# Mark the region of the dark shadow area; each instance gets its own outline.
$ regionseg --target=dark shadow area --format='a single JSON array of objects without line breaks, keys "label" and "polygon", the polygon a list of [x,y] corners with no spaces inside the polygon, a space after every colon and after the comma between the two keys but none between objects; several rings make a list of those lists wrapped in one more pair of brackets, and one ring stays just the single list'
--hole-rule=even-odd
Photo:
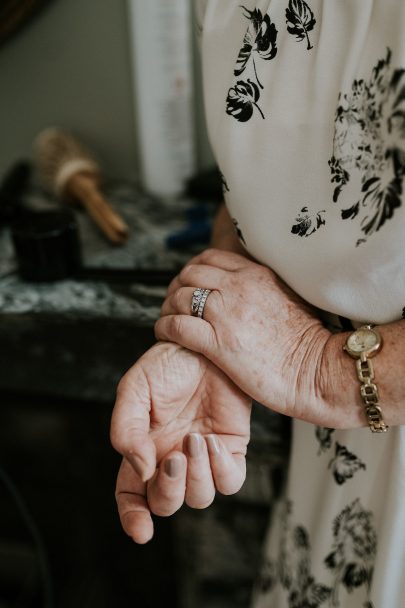
[{"label": "dark shadow area", "polygon": [[[172,523],[168,520],[156,520],[156,538],[147,546],[137,546],[121,531],[114,499],[115,478],[120,459],[109,446],[108,429],[112,404],[104,404],[45,398],[24,399],[3,394],[1,398],[2,422],[0,426],[0,464],[22,497],[43,542],[49,565],[49,575],[55,599],[54,605],[59,608],[88,607],[101,608],[124,607],[154,608],[177,605],[175,582],[175,562],[173,558]],[[0,607],[37,608],[44,606],[44,582],[39,566],[37,548],[9,490],[3,482],[0,486]]]}]

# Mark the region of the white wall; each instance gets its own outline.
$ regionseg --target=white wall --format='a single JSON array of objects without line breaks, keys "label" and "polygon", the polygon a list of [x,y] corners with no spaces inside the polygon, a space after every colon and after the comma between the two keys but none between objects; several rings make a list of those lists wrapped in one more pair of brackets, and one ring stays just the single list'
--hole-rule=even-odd
[{"label": "white wall", "polygon": [[[52,125],[59,125],[74,131],[95,151],[107,175],[132,179],[137,175],[138,160],[136,136],[133,113],[130,77],[128,36],[126,25],[126,0],[54,0],[30,23],[0,49],[0,176],[13,161],[29,155],[32,140],[42,128]],[[204,134],[201,103],[197,102],[197,122],[199,135],[198,154],[202,165],[211,164],[211,158]]]}]

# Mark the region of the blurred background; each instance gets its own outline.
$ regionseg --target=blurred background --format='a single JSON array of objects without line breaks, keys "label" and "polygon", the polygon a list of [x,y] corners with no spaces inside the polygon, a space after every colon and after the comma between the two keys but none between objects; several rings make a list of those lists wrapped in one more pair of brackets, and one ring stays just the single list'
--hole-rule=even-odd
[{"label": "blurred background", "polygon": [[[50,125],[63,125],[81,135],[96,153],[111,176],[132,179],[140,174],[139,130],[135,116],[136,98],[134,91],[135,78],[132,53],[134,27],[131,18],[131,3],[124,0],[113,2],[106,0],[38,0],[39,13],[16,34],[5,39],[1,47],[0,64],[2,91],[0,98],[1,136],[3,144],[0,148],[0,168],[4,172],[15,159],[28,154],[33,140],[42,129]],[[212,158],[206,138],[200,85],[198,53],[195,44],[195,27],[192,14],[193,2],[156,2],[132,2],[143,21],[154,8],[161,19],[153,19],[154,30],[146,32],[147,42],[139,59],[150,67],[162,51],[158,36],[172,36],[175,32],[167,30],[165,10],[174,12],[175,17],[181,16],[177,24],[185,36],[189,35],[187,53],[182,60],[192,65],[196,89],[193,107],[197,166],[201,168],[212,166]],[[10,4],[17,12],[19,3],[34,12],[35,0],[9,0],[1,5]],[[160,62],[168,59],[160,55]]]},{"label": "blurred background", "polygon": [[192,0],[3,0],[0,4],[0,576],[0,608],[112,607],[247,608],[260,557],[260,547],[272,501],[282,486],[288,450],[288,422],[255,405],[248,459],[248,480],[236,497],[221,497],[205,512],[183,508],[169,520],[156,518],[156,538],[145,547],[135,546],[120,529],[114,501],[114,482],[120,459],[108,443],[109,422],[118,379],[154,341],[153,328],[169,281],[192,255],[208,246],[213,218],[222,199],[222,181],[209,147],[205,128],[198,45],[202,24],[197,24]]}]

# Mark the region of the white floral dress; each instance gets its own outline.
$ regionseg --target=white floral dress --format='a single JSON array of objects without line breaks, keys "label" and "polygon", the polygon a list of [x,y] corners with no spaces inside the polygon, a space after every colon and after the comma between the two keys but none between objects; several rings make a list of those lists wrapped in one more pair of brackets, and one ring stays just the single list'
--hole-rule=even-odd
[{"label": "white floral dress", "polygon": [[[402,319],[405,303],[405,4],[402,0],[198,0],[196,6],[200,31],[206,113],[210,140],[223,177],[225,199],[241,241],[258,260],[275,270],[297,293],[322,310],[355,323],[386,323]],[[368,430],[332,431],[294,420],[290,468],[285,496],[275,510],[265,547],[263,569],[254,594],[254,608],[403,608],[405,603],[405,428],[393,428],[385,435],[372,435]]]}]

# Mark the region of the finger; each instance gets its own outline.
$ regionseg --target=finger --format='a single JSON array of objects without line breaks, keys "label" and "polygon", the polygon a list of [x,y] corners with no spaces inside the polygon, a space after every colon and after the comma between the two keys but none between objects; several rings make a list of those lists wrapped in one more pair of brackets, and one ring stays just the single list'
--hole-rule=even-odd
[{"label": "finger", "polygon": [[[192,315],[191,305],[195,288],[191,287],[182,287],[166,298],[162,306],[160,314],[161,316],[181,314],[182,315]],[[208,322],[215,318],[221,314],[222,297],[221,293],[216,290],[212,290],[207,297],[204,309],[203,316]]]},{"label": "finger", "polygon": [[172,314],[191,314],[191,306],[193,295],[195,289],[192,287],[180,287],[170,294],[167,295],[165,300],[161,308],[160,315],[161,316]]},{"label": "finger", "polygon": [[164,341],[173,342],[189,350],[203,354],[208,358],[214,362],[215,356],[218,352],[218,345],[215,332],[213,326],[206,320],[188,315],[169,315],[160,318],[155,324],[154,328],[156,339]]},{"label": "finger", "polygon": [[154,442],[149,435],[150,423],[150,396],[148,384],[140,366],[136,364],[121,380],[117,389],[117,395],[111,422],[110,436],[113,447],[127,459],[144,482],[153,475],[156,468],[156,450]]},{"label": "finger", "polygon": [[209,265],[189,264],[183,268],[178,276],[178,280],[181,286],[209,289],[219,289],[225,285],[229,275],[228,271],[210,266]]},{"label": "finger", "polygon": [[215,498],[215,487],[211,471],[210,461],[206,443],[201,435],[197,433],[191,433],[186,437],[185,444],[185,449],[188,457],[187,462],[187,475],[185,501],[188,506],[198,509],[203,509],[209,506]]},{"label": "finger", "polygon": [[143,544],[149,541],[153,536],[153,523],[145,496],[146,489],[145,485],[135,473],[129,462],[123,458],[117,479],[116,490],[116,500],[121,524],[124,530],[136,543]]},{"label": "finger", "polygon": [[212,434],[206,436],[206,440],[207,444],[212,472],[216,489],[222,494],[229,495],[237,492],[241,489],[246,477],[246,462],[244,454],[231,454],[217,435]]},{"label": "finger", "polygon": [[165,517],[173,514],[181,507],[184,501],[186,486],[186,479],[187,461],[185,455],[180,452],[171,452],[162,460],[158,469],[153,477],[148,483],[147,492],[148,504],[152,512],[157,515]]},{"label": "finger", "polygon": [[178,275],[171,281],[171,282],[168,287],[166,294],[166,297],[170,295],[176,291],[178,289],[182,287]]},{"label": "finger", "polygon": [[[180,275],[184,276],[190,270],[186,270],[190,266],[202,265],[206,267],[215,268],[218,270],[228,271],[232,272],[246,267],[247,264],[256,264],[248,259],[244,256],[231,252],[214,249],[208,249],[191,259],[183,269],[180,274],[175,277],[170,283],[167,291],[167,295],[171,294],[184,284],[180,279]],[[201,284],[193,284],[189,286],[211,288],[219,288],[220,283],[219,282],[211,287]],[[221,281],[221,275],[217,273],[218,281]]]},{"label": "finger", "polygon": [[213,266],[230,272],[246,267],[247,264],[252,263],[245,258],[247,257],[231,252],[212,248],[204,251],[190,260],[189,264],[201,264]]}]

